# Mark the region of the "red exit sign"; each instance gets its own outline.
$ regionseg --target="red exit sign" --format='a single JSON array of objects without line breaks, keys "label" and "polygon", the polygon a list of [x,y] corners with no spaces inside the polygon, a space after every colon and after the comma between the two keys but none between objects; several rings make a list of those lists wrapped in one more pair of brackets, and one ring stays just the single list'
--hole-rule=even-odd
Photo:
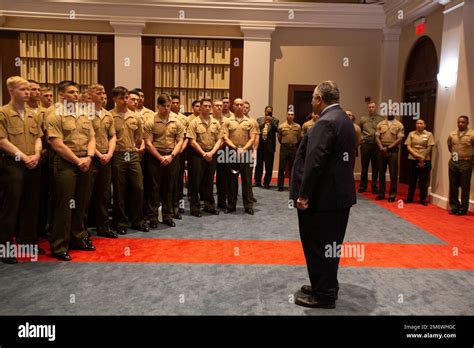
[{"label": "red exit sign", "polygon": [[421,35],[425,33],[426,25],[426,17],[422,17],[418,19],[417,19],[414,24],[415,24],[415,31],[416,35]]}]

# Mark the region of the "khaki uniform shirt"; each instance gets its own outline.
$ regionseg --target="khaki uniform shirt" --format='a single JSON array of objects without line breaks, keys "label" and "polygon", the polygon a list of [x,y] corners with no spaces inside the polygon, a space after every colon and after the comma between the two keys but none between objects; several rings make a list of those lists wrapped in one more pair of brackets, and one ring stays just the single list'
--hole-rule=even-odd
[{"label": "khaki uniform shirt", "polygon": [[82,109],[77,109],[75,113],[72,112],[66,108],[63,104],[49,113],[47,117],[47,129],[48,139],[54,138],[58,138],[62,139],[64,144],[71,149],[74,154],[79,157],[83,157],[87,155],[88,142],[95,134],[92,124],[86,112]]},{"label": "khaki uniform shirt", "polygon": [[45,108],[41,106],[38,109],[38,114],[37,112],[40,121],[42,124],[42,128],[44,133],[46,132],[47,126],[47,117],[50,112],[54,112],[55,107],[53,106],[55,105],[51,105],[49,108]]},{"label": "khaki uniform shirt", "polygon": [[233,112],[229,111],[229,112],[225,114],[223,112],[223,117],[229,118],[233,116],[235,116],[235,114]]},{"label": "khaki uniform shirt", "polygon": [[380,122],[384,120],[384,117],[380,115],[376,115],[372,117],[370,116],[365,116],[361,117],[361,119],[359,123],[362,133],[362,138],[364,142],[372,142],[376,141],[374,136],[377,128],[377,126]]},{"label": "khaki uniform shirt", "polygon": [[220,137],[226,136],[238,147],[244,147],[250,139],[254,134],[258,134],[258,130],[256,129],[255,125],[249,118],[243,117],[239,119],[234,116],[232,116],[224,120],[221,130]]},{"label": "khaki uniform shirt", "polygon": [[354,124],[354,128],[356,135],[356,148],[360,145],[362,140],[361,129],[355,122]]},{"label": "khaki uniform shirt", "polygon": [[169,114],[167,123],[163,122],[158,113],[156,113],[152,121],[149,121],[145,126],[145,138],[150,139],[154,147],[162,154],[168,154],[172,152],[176,144],[184,137],[185,129],[183,125],[174,114]]},{"label": "khaki uniform shirt", "polygon": [[189,114],[191,115],[187,116],[188,124],[192,121],[197,117],[199,117],[194,115],[195,114]]},{"label": "khaki uniform shirt", "polygon": [[457,130],[450,132],[447,142],[451,149],[451,153],[457,153],[458,160],[466,160],[473,159],[474,155],[474,130],[467,129],[464,135],[460,137],[459,131]]},{"label": "khaki uniform shirt", "polygon": [[182,124],[185,128],[186,129],[188,127],[189,123],[188,117],[178,112],[179,113],[175,113],[171,111],[170,114],[172,114],[176,116],[176,117]]},{"label": "khaki uniform shirt", "polygon": [[203,122],[199,116],[190,123],[187,129],[187,138],[195,140],[205,152],[211,151],[219,139],[220,127],[219,121],[213,118],[210,118],[208,123]]},{"label": "khaki uniform shirt", "polygon": [[302,134],[303,136],[307,134],[309,130],[315,123],[316,122],[312,119],[310,119],[303,124],[302,129]]},{"label": "khaki uniform shirt", "polygon": [[136,139],[142,139],[143,133],[143,127],[139,116],[135,113],[129,110],[125,113],[123,117],[118,113],[117,109],[113,108],[110,112],[113,118],[115,131],[117,136],[115,152],[137,152],[137,146]]},{"label": "khaki uniform shirt", "polygon": [[243,116],[246,117],[252,122],[254,127],[256,128],[257,134],[258,134],[262,133],[260,132],[260,128],[258,123],[257,120],[249,116]]},{"label": "khaki uniform shirt", "polygon": [[114,125],[114,119],[111,113],[103,108],[99,111],[101,112],[96,112],[95,116],[92,120],[92,124],[94,129],[96,142],[96,148],[100,153],[105,154],[109,151],[109,141],[116,133]]},{"label": "khaki uniform shirt", "polygon": [[154,116],[155,112],[152,110],[145,107],[144,106],[141,110],[137,109],[136,112],[139,116],[142,123],[142,125],[145,125],[149,119],[150,121]]},{"label": "khaki uniform shirt", "polygon": [[390,125],[387,119],[380,122],[377,126],[375,134],[378,138],[379,135],[382,145],[386,146],[391,144],[398,139],[404,137],[404,127],[402,123],[395,119]]},{"label": "khaki uniform shirt", "polygon": [[[431,160],[431,155],[430,151],[431,146],[435,145],[434,139],[432,133],[425,130],[421,133],[419,133],[415,130],[410,132],[407,137],[404,145],[411,146],[414,151],[419,155],[424,157],[424,160]],[[408,159],[413,160],[417,159],[409,152]]]},{"label": "khaki uniform shirt", "polygon": [[24,117],[23,119],[15,109],[11,103],[10,103],[0,107],[0,138],[5,138],[22,152],[28,156],[35,155],[35,144],[37,139],[43,137],[43,132],[41,126],[41,122],[37,116],[29,109],[25,108]]},{"label": "khaki uniform shirt", "polygon": [[302,136],[301,130],[301,126],[295,122],[294,121],[291,125],[286,122],[285,122],[278,127],[278,137],[281,144],[296,144],[301,140]]}]

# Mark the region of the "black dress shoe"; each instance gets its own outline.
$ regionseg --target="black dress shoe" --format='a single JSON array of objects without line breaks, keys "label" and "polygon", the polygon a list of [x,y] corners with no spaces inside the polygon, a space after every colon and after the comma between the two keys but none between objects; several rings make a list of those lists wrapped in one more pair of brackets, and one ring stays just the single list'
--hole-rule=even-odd
[{"label": "black dress shoe", "polygon": [[427,206],[429,204],[425,201],[421,201],[420,204],[424,206]]},{"label": "black dress shoe", "polygon": [[18,262],[17,258],[15,257],[3,257],[5,258],[1,258],[1,261],[6,264],[17,264]]},{"label": "black dress shoe", "polygon": [[363,193],[367,190],[365,188],[359,188],[358,193]]},{"label": "black dress shoe", "polygon": [[227,208],[227,206],[225,205],[218,205],[217,208],[224,210],[228,209]]},{"label": "black dress shoe", "polygon": [[219,211],[213,208],[211,209],[205,209],[204,211],[210,214],[215,215],[219,215]]},{"label": "black dress shoe", "polygon": [[176,225],[174,221],[172,220],[163,220],[163,224],[164,224],[171,227],[175,227]]},{"label": "black dress shoe", "polygon": [[97,231],[97,236],[108,238],[118,238],[118,234],[115,232],[111,230],[106,230],[102,231]]},{"label": "black dress shoe", "polygon": [[[303,285],[301,288],[301,292],[304,294],[309,295],[314,295],[313,292],[311,285]],[[338,287],[336,291],[336,296],[335,298],[337,301],[338,297],[338,293],[339,289]]]},{"label": "black dress shoe", "polygon": [[61,261],[71,261],[72,259],[72,257],[66,252],[62,252],[64,253],[51,253],[51,256]]},{"label": "black dress shoe", "polygon": [[269,189],[270,187],[270,185],[268,184],[264,184],[264,186],[262,186],[266,189]]},{"label": "black dress shoe", "polygon": [[133,229],[143,232],[149,232],[150,230],[150,228],[148,224],[147,223],[143,223],[138,225],[132,226]]},{"label": "black dress shoe", "polygon": [[295,304],[305,307],[312,308],[318,308],[333,309],[337,306],[335,306],[335,301],[323,301],[319,300],[315,297],[312,295],[308,296],[300,296],[296,297],[295,302]]},{"label": "black dress shoe", "polygon": [[125,227],[117,227],[116,230],[117,234],[122,235],[126,235],[127,233],[127,228]]},{"label": "black dress shoe", "polygon": [[38,246],[37,248],[38,254],[39,255],[45,255],[46,253],[44,249]]},{"label": "black dress shoe", "polygon": [[283,188],[279,187],[278,190],[279,192],[283,192],[285,190]]},{"label": "black dress shoe", "polygon": [[75,244],[71,245],[70,249],[73,250],[90,251],[94,251],[97,249],[93,245],[91,241],[87,239],[85,239]]},{"label": "black dress shoe", "polygon": [[388,202],[395,202],[396,197],[389,197],[388,200]]},{"label": "black dress shoe", "polygon": [[184,208],[179,208],[178,211],[181,215],[182,214],[185,212]]},{"label": "black dress shoe", "polygon": [[261,187],[263,185],[260,183],[255,183],[256,188],[257,187]]},{"label": "black dress shoe", "polygon": [[157,221],[150,221],[149,226],[152,229],[157,229],[159,225],[159,222]]},{"label": "black dress shoe", "polygon": [[378,190],[377,187],[372,187],[371,192],[373,194],[378,194]]},{"label": "black dress shoe", "polygon": [[413,203],[413,199],[406,199],[405,202],[406,203],[408,204]]},{"label": "black dress shoe", "polygon": [[252,215],[254,215],[254,210],[251,208],[246,208],[245,211],[245,213]]},{"label": "black dress shoe", "polygon": [[464,215],[468,215],[467,210],[458,210],[457,215],[460,216]]},{"label": "black dress shoe", "polygon": [[450,215],[458,215],[458,210],[456,209],[451,209],[449,212]]},{"label": "black dress shoe", "polygon": [[182,217],[180,213],[178,212],[174,214],[173,215],[173,219],[183,220],[182,219]]},{"label": "black dress shoe", "polygon": [[385,196],[379,195],[374,199],[377,200],[382,200],[385,198],[383,197]]},{"label": "black dress shoe", "polygon": [[191,212],[191,215],[196,217],[200,217],[198,218],[202,217],[202,214],[198,211],[194,211],[196,212]]},{"label": "black dress shoe", "polygon": [[233,209],[228,208],[224,210],[224,214],[227,214],[235,212],[236,210],[235,208]]}]

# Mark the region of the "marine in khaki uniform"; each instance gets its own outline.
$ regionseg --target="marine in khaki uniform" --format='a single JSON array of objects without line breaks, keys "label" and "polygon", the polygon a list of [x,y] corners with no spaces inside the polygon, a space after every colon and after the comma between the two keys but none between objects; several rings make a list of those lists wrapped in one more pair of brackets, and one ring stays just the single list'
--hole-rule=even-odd
[{"label": "marine in khaki uniform", "polygon": [[[216,161],[216,179],[217,201],[217,207],[223,209],[223,210],[227,209],[227,195],[229,182],[227,172],[227,164],[223,162]],[[226,119],[223,115],[222,111],[223,105],[222,100],[216,98],[213,102],[213,118],[218,121],[220,127],[222,127]],[[220,149],[218,150],[218,154],[225,151],[226,145],[224,141],[221,141]]]},{"label": "marine in khaki uniform", "polygon": [[95,84],[90,87],[89,91],[94,108],[93,110],[94,114],[90,117],[95,132],[96,146],[95,156],[92,163],[92,191],[90,195],[92,207],[92,213],[95,219],[95,224],[98,236],[110,238],[118,238],[118,234],[110,229],[108,210],[110,203],[111,186],[112,164],[112,160],[116,145],[116,134],[114,124],[114,119],[111,113],[102,107],[105,90],[104,86],[100,84]]},{"label": "marine in khaki uniform", "polygon": [[[186,164],[185,165],[186,160],[185,151],[188,145],[188,140],[185,136],[184,140],[178,155],[177,154],[177,159],[179,163],[179,167],[178,176],[176,177],[176,181],[173,196],[173,208],[174,212],[173,219],[182,219],[181,214],[184,213],[184,175]],[[180,112],[181,105],[180,104],[180,100],[178,95],[171,95],[171,113],[174,113],[179,121],[184,125],[185,131],[189,124],[188,118]]]},{"label": "marine in khaki uniform", "polygon": [[[252,147],[252,157],[253,161],[251,164],[251,168],[255,167],[257,162],[257,150],[259,146],[260,134],[260,128],[258,123],[256,119],[253,118],[249,115],[250,111],[250,104],[248,101],[244,101],[244,116],[248,118],[253,124],[253,125],[257,131],[257,135],[256,135],[254,143]],[[251,190],[251,198],[253,202],[257,202],[253,194],[253,190]]]},{"label": "marine in khaki uniform", "polygon": [[130,221],[132,228],[144,232],[149,232],[149,227],[143,216],[144,193],[142,169],[140,165],[140,159],[139,150],[142,144],[143,136],[143,129],[140,118],[132,111],[128,109],[128,90],[124,87],[120,86],[114,88],[112,92],[114,102],[116,107],[110,111],[113,117],[116,136],[116,146],[112,162],[113,204],[113,219],[117,233],[123,235],[127,233],[127,227]]},{"label": "marine in khaki uniform", "polygon": [[47,125],[48,139],[56,154],[53,161],[53,191],[52,212],[50,234],[51,254],[59,260],[70,261],[71,257],[68,252],[71,249],[75,249],[94,252],[95,248],[89,238],[85,224],[85,215],[88,204],[87,200],[90,189],[92,172],[90,167],[95,153],[95,136],[93,127],[87,113],[77,105],[79,93],[76,82],[70,81],[62,81],[57,87],[64,103],[47,115]]},{"label": "marine in khaki uniform", "polygon": [[[467,215],[469,204],[469,200],[470,188],[474,155],[474,131],[468,128],[469,122],[469,118],[465,115],[458,117],[457,123],[458,129],[450,133],[447,140],[448,148],[452,155],[449,164],[449,195],[450,213],[458,215]],[[458,201],[459,189],[461,189],[461,202]]]},{"label": "marine in khaki uniform", "polygon": [[194,100],[192,103],[192,114],[188,116],[188,122],[189,124],[192,120],[200,115],[200,101],[198,100]]},{"label": "marine in khaki uniform", "polygon": [[179,167],[179,162],[176,157],[181,149],[184,137],[184,127],[174,114],[170,114],[171,100],[169,94],[162,94],[157,98],[158,111],[155,115],[153,120],[149,122],[145,125],[145,141],[147,149],[150,153],[149,172],[152,186],[150,196],[150,208],[152,212],[150,219],[150,224],[152,228],[158,228],[158,211],[160,200],[162,205],[162,209],[163,223],[171,227],[175,226],[173,219],[173,194]]},{"label": "marine in khaki uniform", "polygon": [[360,148],[361,154],[361,178],[358,192],[361,193],[366,191],[368,183],[368,168],[370,163],[372,169],[372,193],[377,194],[378,192],[377,186],[378,166],[378,158],[379,148],[376,143],[375,136],[376,128],[379,123],[384,120],[383,116],[377,114],[377,104],[371,101],[368,105],[368,116],[362,116],[359,123],[362,133],[362,143]]},{"label": "marine in khaki uniform", "polygon": [[426,198],[427,200],[429,174],[431,170],[431,157],[432,149],[435,144],[433,134],[425,129],[426,125],[424,120],[418,119],[416,122],[416,130],[409,133],[405,142],[409,153],[408,156],[409,163],[408,174],[408,182],[409,186],[408,191],[408,197],[405,203],[413,203],[417,180],[419,179],[420,193],[420,203],[423,205],[427,205]]},{"label": "marine in khaki uniform", "polygon": [[398,174],[398,168],[399,146],[402,142],[404,137],[404,127],[402,123],[395,119],[395,115],[389,114],[387,118],[379,123],[376,128],[375,136],[376,142],[380,151],[378,155],[379,181],[378,195],[377,195],[376,200],[384,199],[385,195],[386,185],[385,174],[388,166],[390,177],[390,187],[388,201],[390,202],[394,202],[397,194]]},{"label": "marine in khaki uniform", "polygon": [[186,135],[193,150],[190,160],[192,163],[192,170],[189,174],[189,186],[190,194],[191,214],[197,217],[201,217],[200,206],[200,200],[204,200],[204,211],[217,216],[220,212],[215,209],[215,202],[213,194],[214,176],[216,168],[216,154],[222,144],[222,140],[219,135],[220,131],[220,126],[219,121],[210,116],[212,105],[211,99],[203,98],[200,102],[200,116],[196,118],[189,124]]},{"label": "marine in khaki uniform", "polygon": [[278,191],[283,191],[284,187],[284,179],[286,166],[288,165],[288,169],[290,174],[290,184],[291,182],[291,175],[293,163],[295,159],[298,142],[301,140],[302,136],[301,130],[301,126],[294,122],[294,112],[287,112],[287,121],[282,124],[278,127],[278,133],[277,137],[281,145],[280,150],[279,168],[278,177]]},{"label": "marine in khaki uniform", "polygon": [[310,119],[303,124],[302,129],[302,136],[306,135],[309,130],[319,118],[319,115],[314,113],[311,113],[311,119]]},{"label": "marine in khaki uniform", "polygon": [[228,203],[227,208],[223,213],[230,213],[236,211],[236,205],[238,190],[238,177],[240,173],[242,184],[242,192],[244,208],[246,213],[253,215],[252,184],[252,173],[250,165],[252,161],[251,150],[258,132],[253,122],[244,116],[243,111],[244,103],[242,99],[238,98],[234,100],[234,107],[235,115],[225,120],[221,129],[221,135],[229,148],[228,152],[223,156],[219,155],[217,160],[228,164],[227,171],[229,178]]},{"label": "marine in khaki uniform", "polygon": [[[12,243],[15,235],[17,244],[37,245],[37,222],[40,190],[39,186],[41,174],[39,164],[42,146],[41,141],[42,134],[41,122],[31,110],[25,108],[25,103],[29,97],[28,81],[18,76],[7,78],[7,86],[10,96],[10,103],[0,107],[0,221],[0,243],[8,250],[6,243]],[[16,257],[4,257],[0,259],[5,263],[12,264],[17,263]],[[41,249],[37,251],[44,253]]]},{"label": "marine in khaki uniform", "polygon": [[229,97],[224,97],[222,98],[223,106],[223,116],[227,118],[234,116],[234,114],[230,109],[230,105],[231,105]]}]

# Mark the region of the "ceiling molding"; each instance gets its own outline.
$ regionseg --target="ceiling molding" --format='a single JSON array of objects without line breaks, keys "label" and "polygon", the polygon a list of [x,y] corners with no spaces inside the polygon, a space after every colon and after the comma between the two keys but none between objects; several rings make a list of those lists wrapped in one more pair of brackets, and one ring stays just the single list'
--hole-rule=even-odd
[{"label": "ceiling molding", "polygon": [[[386,0],[384,7],[386,15],[386,23],[387,27],[403,27],[409,24],[421,16],[426,16],[428,15],[437,9],[443,7],[437,1],[431,0]],[[400,18],[400,11],[402,11],[403,18]]]},{"label": "ceiling molding", "polygon": [[273,26],[255,26],[241,25],[241,31],[244,35],[245,40],[250,40],[267,41],[271,41],[271,36],[274,31],[275,31],[275,27]]},{"label": "ceiling molding", "polygon": [[124,22],[190,24],[238,25],[288,27],[376,29],[382,29],[385,25],[385,13],[382,5],[342,4],[310,3],[288,3],[206,2],[142,2],[99,0],[93,0],[77,2],[63,0],[53,1],[39,0],[33,2],[29,0],[16,0],[11,2],[1,2],[0,9],[5,16],[11,16],[29,18],[56,18],[69,19],[70,11],[74,11],[76,19],[101,21]]},{"label": "ceiling molding", "polygon": [[144,22],[135,22],[115,21],[111,21],[110,24],[114,29],[115,30],[115,34],[126,36],[140,36],[142,33],[146,25]]}]

